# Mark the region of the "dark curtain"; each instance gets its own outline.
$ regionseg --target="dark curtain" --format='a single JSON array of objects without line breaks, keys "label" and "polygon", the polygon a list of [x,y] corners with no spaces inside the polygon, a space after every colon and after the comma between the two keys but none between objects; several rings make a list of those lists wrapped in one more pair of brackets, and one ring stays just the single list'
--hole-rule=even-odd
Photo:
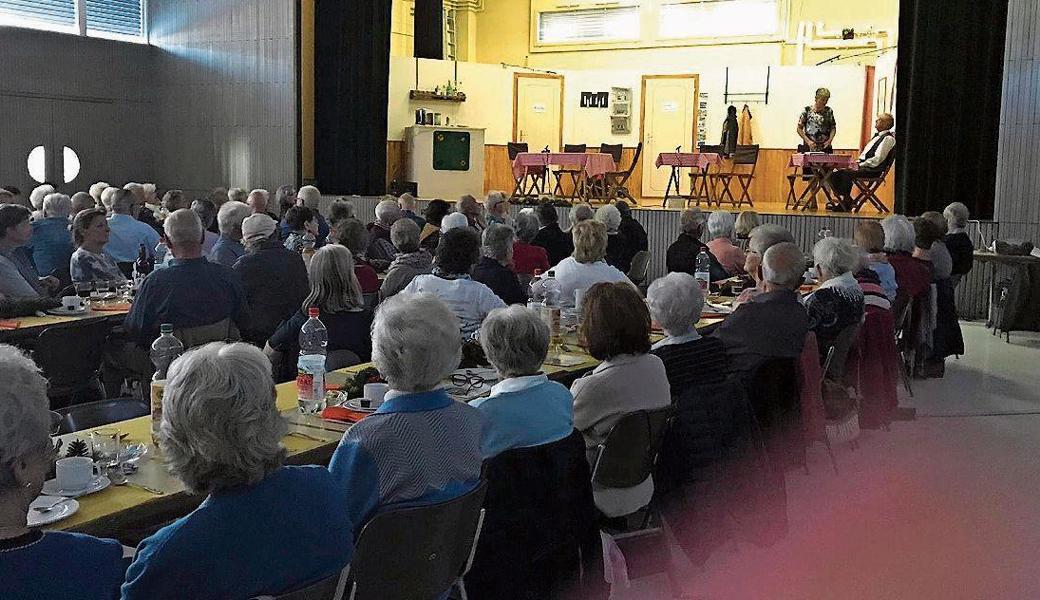
[{"label": "dark curtain", "polygon": [[928,210],[942,210],[950,201],[964,201],[974,218],[989,219],[993,216],[1008,0],[900,0],[897,88],[897,176],[896,207],[898,212],[914,216]]},{"label": "dark curtain", "polygon": [[386,142],[391,16],[391,0],[346,1],[342,0],[317,0],[315,18],[315,172],[317,186],[326,194],[378,195],[384,193],[386,185]]},{"label": "dark curtain", "polygon": [[444,58],[444,49],[443,0],[416,0],[414,4],[414,56],[418,58],[435,59],[440,60]]}]

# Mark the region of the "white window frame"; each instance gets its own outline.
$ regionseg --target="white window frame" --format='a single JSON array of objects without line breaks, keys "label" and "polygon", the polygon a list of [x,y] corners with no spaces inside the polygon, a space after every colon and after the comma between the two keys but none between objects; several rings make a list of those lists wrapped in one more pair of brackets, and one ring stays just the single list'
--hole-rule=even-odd
[{"label": "white window frame", "polygon": [[140,36],[133,36],[115,33],[92,31],[88,32],[86,16],[86,0],[73,0],[74,8],[74,15],[73,24],[69,27],[8,15],[0,16],[0,26],[48,31],[73,35],[143,44],[150,44],[148,29],[148,0],[141,0],[141,25],[142,31]]}]

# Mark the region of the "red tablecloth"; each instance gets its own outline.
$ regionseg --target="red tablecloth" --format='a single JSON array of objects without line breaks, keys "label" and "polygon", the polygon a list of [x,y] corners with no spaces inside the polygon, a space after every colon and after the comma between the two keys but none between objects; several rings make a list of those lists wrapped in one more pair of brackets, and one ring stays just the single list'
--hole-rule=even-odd
[{"label": "red tablecloth", "polygon": [[796,153],[791,156],[790,162],[790,166],[799,167],[811,167],[815,166],[824,167],[829,167],[837,169],[850,168],[857,164],[856,157],[838,154],[810,154]]},{"label": "red tablecloth", "polygon": [[657,167],[665,166],[676,167],[696,167],[701,169],[705,169],[710,165],[715,165],[721,163],[722,159],[721,155],[717,153],[662,153],[658,155],[655,163]]},{"label": "red tablecloth", "polygon": [[588,179],[601,176],[606,173],[615,171],[617,167],[611,155],[603,153],[519,153],[513,162],[513,173],[515,178],[519,178],[525,175],[530,169],[538,167],[544,168],[550,165],[573,167],[582,167]]}]

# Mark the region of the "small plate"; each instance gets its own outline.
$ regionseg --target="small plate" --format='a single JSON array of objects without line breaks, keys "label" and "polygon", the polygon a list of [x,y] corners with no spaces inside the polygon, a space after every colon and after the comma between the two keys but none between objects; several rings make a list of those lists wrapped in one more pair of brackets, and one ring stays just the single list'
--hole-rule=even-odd
[{"label": "small plate", "polygon": [[361,404],[362,398],[355,398],[353,399],[349,399],[339,405],[354,411],[368,413],[376,412],[377,407],[366,407]]},{"label": "small plate", "polygon": [[79,490],[64,490],[58,486],[56,479],[49,480],[44,483],[42,490],[42,494],[53,496],[63,496],[72,498],[76,498],[98,492],[108,487],[112,483],[107,476],[95,476],[90,485]]},{"label": "small plate", "polygon": [[77,512],[80,506],[76,500],[71,498],[64,499],[61,503],[50,510],[45,512],[34,510],[33,506],[45,506],[50,505],[56,501],[59,497],[44,495],[39,497],[31,504],[27,514],[27,525],[30,527],[37,527],[53,523],[68,517]]},{"label": "small plate", "polygon": [[45,311],[48,314],[56,316],[80,316],[89,313],[91,309],[88,306],[78,310],[68,310],[63,307],[52,308]]}]

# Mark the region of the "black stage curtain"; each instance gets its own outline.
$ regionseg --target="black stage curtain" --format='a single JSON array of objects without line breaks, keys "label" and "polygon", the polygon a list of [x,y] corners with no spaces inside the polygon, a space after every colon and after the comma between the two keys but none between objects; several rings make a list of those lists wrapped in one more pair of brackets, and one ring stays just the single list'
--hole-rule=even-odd
[{"label": "black stage curtain", "polygon": [[927,210],[941,210],[950,202],[956,200],[966,203],[974,218],[990,219],[993,215],[1008,0],[901,0],[900,7],[897,88],[897,211],[915,216]]},{"label": "black stage curtain", "polygon": [[419,58],[435,59],[440,60],[444,58],[444,49],[443,0],[416,0],[414,4],[414,57]]},{"label": "black stage curtain", "polygon": [[318,187],[326,194],[378,195],[385,192],[387,115],[391,18],[391,0],[346,1],[342,0],[316,0],[315,12],[315,174]]}]

